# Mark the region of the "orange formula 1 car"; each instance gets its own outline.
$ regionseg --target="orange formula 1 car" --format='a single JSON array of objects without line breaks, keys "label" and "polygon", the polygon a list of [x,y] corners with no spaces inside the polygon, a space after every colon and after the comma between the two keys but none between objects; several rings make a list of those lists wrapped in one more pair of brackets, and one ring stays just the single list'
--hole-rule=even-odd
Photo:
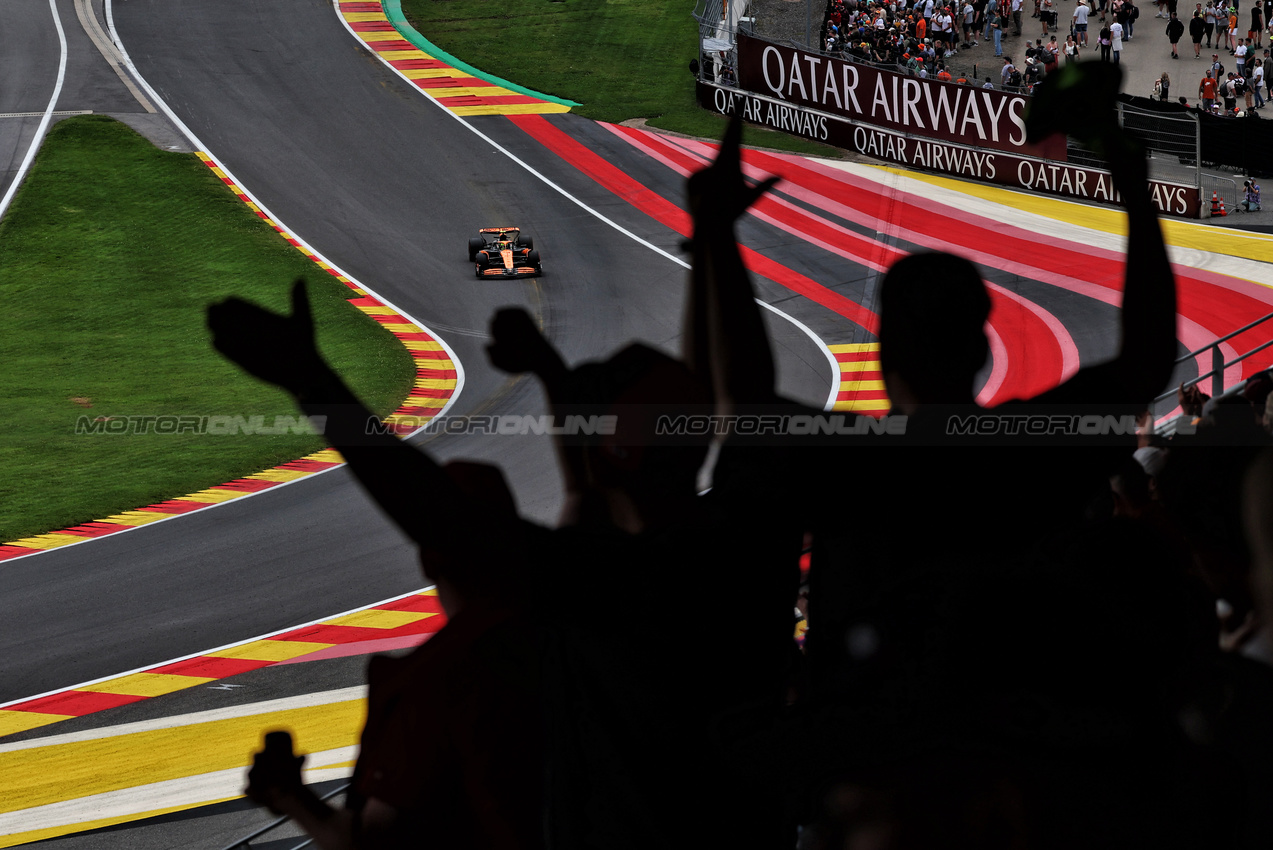
[{"label": "orange formula 1 car", "polygon": [[534,250],[532,237],[521,235],[519,228],[513,227],[483,228],[479,230],[479,237],[469,238],[468,247],[469,260],[475,263],[475,270],[477,278],[541,276],[543,272],[539,252]]}]

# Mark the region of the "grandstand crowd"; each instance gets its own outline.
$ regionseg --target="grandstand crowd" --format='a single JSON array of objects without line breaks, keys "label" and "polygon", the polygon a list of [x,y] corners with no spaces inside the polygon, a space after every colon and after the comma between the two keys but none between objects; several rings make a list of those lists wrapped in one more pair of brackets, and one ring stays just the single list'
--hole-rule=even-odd
[{"label": "grandstand crowd", "polygon": [[[1116,63],[1131,40],[1141,11],[1133,0],[1082,0],[1062,22],[1057,0],[896,0],[892,2],[865,2],[861,0],[827,0],[820,34],[820,48],[828,55],[865,62],[917,76],[974,84],[979,82],[959,72],[947,72],[945,60],[984,41],[994,46],[994,57],[1005,57],[1005,38],[1026,36],[1024,45],[1016,47],[1020,68],[1008,57],[1000,80],[984,79],[991,86],[1026,93],[1065,63],[1077,61],[1085,48],[1092,47],[1103,61]],[[1205,19],[1208,48],[1220,13],[1210,2],[1205,12],[1199,3],[1191,28],[1197,56]],[[1183,20],[1176,18],[1176,1],[1161,0],[1156,18],[1170,18],[1166,32],[1172,44],[1172,58],[1178,58],[1176,44],[1186,30]],[[1166,100],[1168,74],[1163,74],[1164,87],[1155,89],[1155,98]],[[1253,23],[1252,36],[1258,43],[1263,24]],[[1027,14],[1038,23],[1022,19]]]},{"label": "grandstand crowd", "polygon": [[936,75],[942,59],[954,54],[964,33],[962,25],[956,30],[952,9],[935,5],[934,0],[919,0],[913,8],[907,9],[900,4],[860,4],[854,0],[829,0],[823,19],[821,44],[827,54],[898,68],[918,74]]},{"label": "grandstand crowd", "polygon": [[[656,431],[658,417],[707,411],[716,416],[820,415],[778,395],[772,349],[735,236],[735,221],[773,184],[744,181],[736,119],[715,162],[688,180],[692,262],[680,356],[635,343],[597,362],[568,365],[525,312],[505,309],[493,317],[489,355],[495,368],[539,379],[553,413],[616,413],[614,433],[556,438],[567,503],[557,528],[524,521],[497,467],[435,460],[387,434],[318,354],[303,283],[295,287],[290,317],[234,300],[209,309],[216,347],[246,370],[291,392],[308,415],[327,417],[327,435],[369,494],[415,542],[450,618],[438,635],[407,656],[372,661],[367,725],[348,803],[333,809],[300,782],[300,758],[278,737],[255,758],[248,795],[298,820],[320,847],[625,848],[802,848],[806,850],[1267,848],[1273,835],[1273,461],[1268,377],[1247,383],[1246,394],[1207,401],[1195,387],[1180,390],[1188,424],[1169,439],[1143,433],[1014,435],[949,426],[1016,415],[1138,417],[1171,378],[1176,351],[1176,286],[1148,189],[1145,157],[1108,116],[1071,115],[1109,162],[1130,222],[1119,353],[1038,397],[987,411],[975,403],[975,379],[990,352],[984,329],[991,302],[976,267],[950,253],[914,253],[894,265],[879,285],[881,367],[901,430],[866,428],[851,435],[733,432],[673,437]],[[700,495],[696,482],[715,439],[711,490]],[[809,613],[803,649],[792,638],[796,604]]]},{"label": "grandstand crowd", "polygon": [[[975,47],[983,40],[995,44],[995,57],[1003,57],[1002,37],[1023,35],[1023,22],[1023,0],[958,0],[950,3],[927,0],[886,3],[866,3],[859,0],[827,0],[821,29],[820,46],[827,55],[860,61],[918,76],[962,83],[980,83],[959,72],[948,71],[945,61],[964,49]],[[991,86],[1026,92],[1058,67],[1063,55],[1070,61],[1077,57],[1077,49],[1067,50],[1067,42],[1058,41],[1058,16],[1052,0],[1034,0],[1033,17],[1040,21],[1041,33],[1031,42],[1028,35],[1020,57],[1024,65],[1020,69],[1008,62],[1001,80],[984,80]]]}]

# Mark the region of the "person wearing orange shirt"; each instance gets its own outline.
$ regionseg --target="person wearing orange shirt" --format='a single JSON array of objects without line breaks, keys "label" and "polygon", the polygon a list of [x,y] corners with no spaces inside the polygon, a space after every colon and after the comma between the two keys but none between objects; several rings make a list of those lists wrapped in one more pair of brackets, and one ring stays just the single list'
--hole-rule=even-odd
[{"label": "person wearing orange shirt", "polygon": [[1201,100],[1203,111],[1209,113],[1215,101],[1217,82],[1214,78],[1211,71],[1208,70],[1205,77],[1201,81],[1199,89],[1199,96]]}]

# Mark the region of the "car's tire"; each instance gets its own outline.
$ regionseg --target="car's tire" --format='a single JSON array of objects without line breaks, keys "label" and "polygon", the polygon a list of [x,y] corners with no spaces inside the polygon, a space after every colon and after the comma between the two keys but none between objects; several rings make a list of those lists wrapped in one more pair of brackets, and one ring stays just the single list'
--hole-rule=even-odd
[{"label": "car's tire", "polygon": [[526,248],[531,249],[534,245],[532,237],[524,235],[519,235],[517,241],[520,246]]},{"label": "car's tire", "polygon": [[470,262],[474,261],[477,253],[479,251],[484,247],[484,240],[477,237],[468,239],[468,257]]},{"label": "car's tire", "polygon": [[530,250],[526,257],[526,260],[528,264],[537,268],[540,266],[540,256],[539,252],[535,250]]}]

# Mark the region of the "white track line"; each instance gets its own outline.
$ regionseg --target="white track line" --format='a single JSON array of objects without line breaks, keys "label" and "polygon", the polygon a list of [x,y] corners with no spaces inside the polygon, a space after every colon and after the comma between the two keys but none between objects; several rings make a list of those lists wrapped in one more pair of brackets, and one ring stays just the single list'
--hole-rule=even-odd
[{"label": "white track line", "polygon": [[[104,0],[111,38],[118,48],[122,61],[151,99],[187,138],[196,149],[208,154],[220,168],[252,202],[276,224],[317,258],[347,278],[358,287],[431,335],[444,349],[455,365],[457,384],[450,398],[435,418],[443,417],[461,395],[465,382],[465,372],[458,356],[440,335],[378,293],[366,286],[332,262],[289,228],[262,203],[202,142],[177,116],[167,104],[139,73],[127,51],[120,42],[114,28],[112,0]],[[155,526],[165,522],[197,514],[228,504],[239,503],[248,498],[276,491],[282,487],[307,481],[318,475],[341,468],[342,464],[291,481],[192,511],[174,515],[139,526],[126,527],[114,533],[47,549],[34,550],[30,553],[7,559],[6,563],[30,558],[49,552],[59,551]],[[409,439],[422,431],[427,426],[423,425],[402,438]],[[5,206],[18,183],[16,179],[5,200]],[[65,42],[63,38],[63,72],[65,65]],[[63,74],[59,72],[58,88],[60,92]],[[49,107],[50,113],[57,97],[57,91]],[[34,156],[35,144],[28,154],[28,159]],[[48,123],[47,113],[41,129]],[[58,30],[61,37],[62,31],[59,21]],[[4,206],[0,206],[0,216],[3,212]]]},{"label": "white track line", "polygon": [[0,745],[0,754],[124,736],[144,732],[197,725],[219,721],[365,699],[367,695],[367,685],[361,685],[340,689],[323,691],[264,701],[163,717],[74,732],[35,738]]},{"label": "white track line", "polygon": [[[119,44],[119,51],[125,64],[153,101],[190,141],[199,150],[208,154],[245,195],[269,218],[316,257],[326,263],[357,286],[434,337],[442,346],[455,365],[457,374],[456,388],[445,406],[435,416],[440,419],[451,408],[461,393],[465,382],[465,372],[457,355],[441,336],[381,295],[363,284],[324,256],[305,240],[283,224],[282,220],[269,210],[184,123],[140,74],[123,45]],[[403,439],[408,439],[423,430],[425,426],[421,426]],[[111,13],[112,0],[104,0],[109,17]],[[117,39],[114,33],[112,16],[112,37]]]},{"label": "white track line", "polygon": [[[432,585],[411,591],[342,612],[328,615],[305,623],[290,626],[260,635],[178,657],[151,664],[38,694],[0,703],[0,709],[20,703],[87,687],[121,678],[138,673],[143,673],[157,668],[268,639],[290,631],[324,623],[330,620],[378,607],[411,596],[420,594],[435,587]],[[0,746],[0,752],[5,751]]]},{"label": "white track line", "polygon": [[[590,215],[634,241],[685,269],[689,269],[690,265],[682,259],[673,255],[627,229],[590,206],[572,194],[476,128],[469,122],[442,104],[427,91],[417,86],[410,78],[373,50],[368,50],[374,57],[409,84],[412,89],[421,93],[446,114],[545,185]],[[840,374],[838,363],[825,341],[819,338],[809,327],[778,308],[756,299],[760,305],[790,322],[822,349],[832,372],[831,389],[824,409],[831,409],[837,398],[840,384]],[[338,0],[332,0],[334,10],[348,32],[366,49],[366,44],[340,13]]]},{"label": "white track line", "polygon": [[59,67],[54,91],[34,136],[21,164],[4,196],[0,201],[0,219],[5,214],[18,188],[23,181],[45,136],[64,83],[68,58],[67,44],[62,24],[56,6],[56,0],[48,0],[58,36],[60,50]]},{"label": "white track line", "polygon": [[[0,814],[0,836],[22,835],[45,830],[79,828],[106,820],[140,818],[174,809],[188,809],[243,797],[246,772],[243,766],[121,789]],[[310,767],[311,762],[337,764],[354,761],[357,747],[351,746],[309,754],[302,772],[302,782],[307,785],[334,780],[347,779],[354,773],[351,767]]]}]

